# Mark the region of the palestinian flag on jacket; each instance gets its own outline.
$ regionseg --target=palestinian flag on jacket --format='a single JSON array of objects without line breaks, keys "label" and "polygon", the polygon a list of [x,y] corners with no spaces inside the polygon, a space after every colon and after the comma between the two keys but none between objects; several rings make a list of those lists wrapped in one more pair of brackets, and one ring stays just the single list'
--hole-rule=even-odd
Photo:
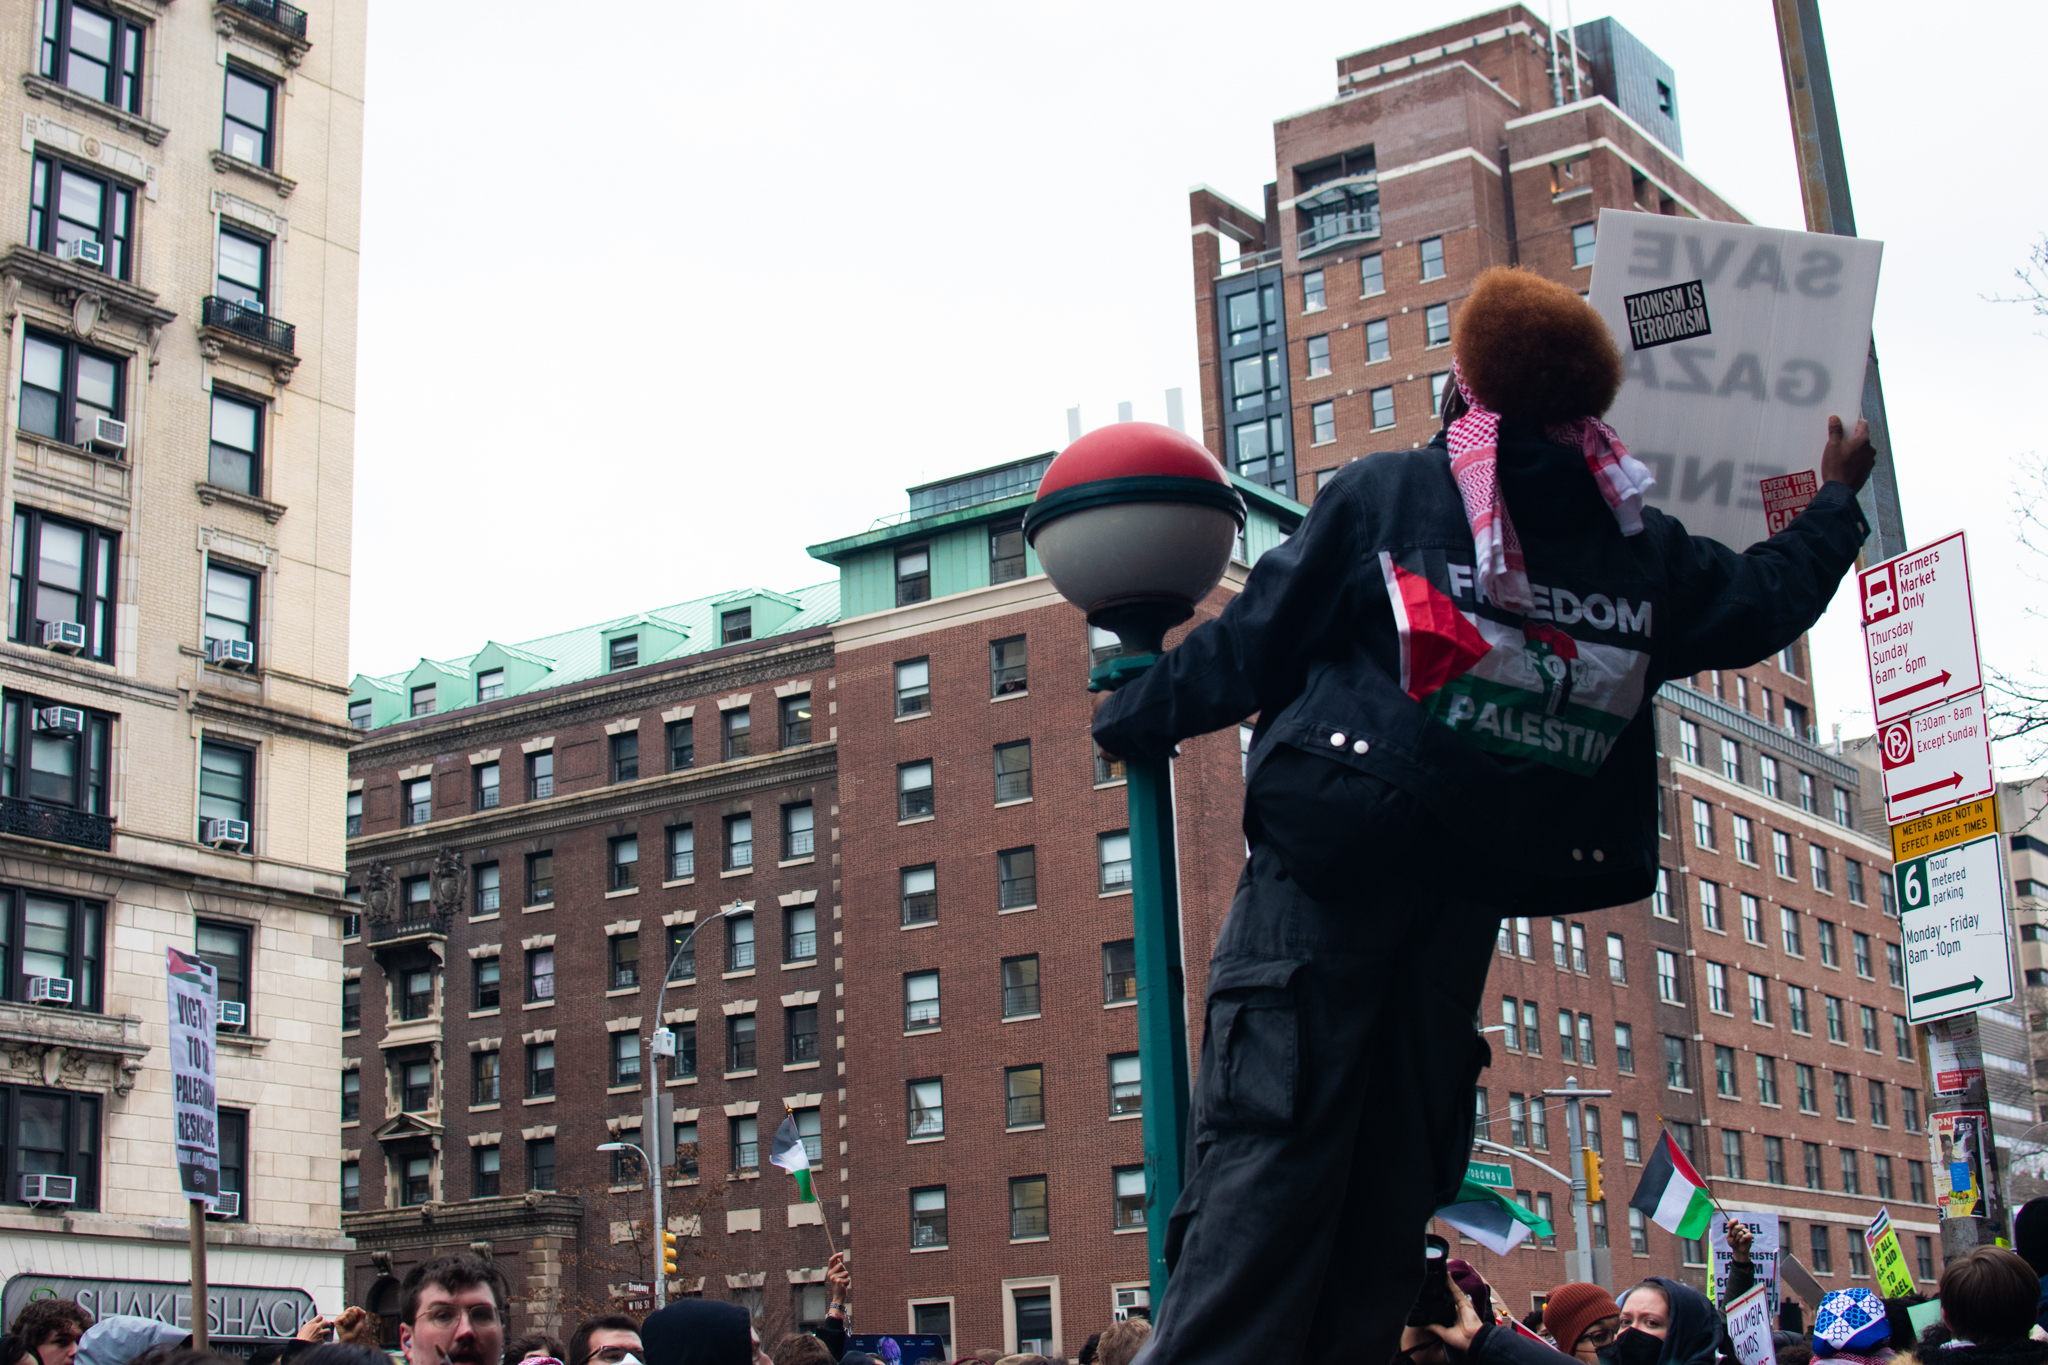
[{"label": "palestinian flag on jacket", "polygon": [[774,1135],[770,1158],[772,1164],[791,1173],[797,1184],[800,1200],[804,1202],[817,1202],[813,1188],[807,1151],[797,1130],[793,1113],[786,1116]]},{"label": "palestinian flag on jacket", "polygon": [[1658,1142],[1630,1201],[1630,1207],[1642,1211],[1652,1222],[1684,1239],[1699,1239],[1707,1233],[1714,1206],[1703,1179],[1665,1131]]}]

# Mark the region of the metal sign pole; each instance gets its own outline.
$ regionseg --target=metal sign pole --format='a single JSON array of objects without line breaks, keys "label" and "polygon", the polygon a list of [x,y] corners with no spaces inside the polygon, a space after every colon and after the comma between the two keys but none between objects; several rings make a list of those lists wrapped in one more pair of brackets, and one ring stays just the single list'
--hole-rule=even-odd
[{"label": "metal sign pole", "polygon": [[206,1206],[204,1200],[189,1201],[189,1232],[191,1299],[191,1321],[193,1349],[203,1351],[207,1349],[208,1333],[208,1287],[205,1233]]}]

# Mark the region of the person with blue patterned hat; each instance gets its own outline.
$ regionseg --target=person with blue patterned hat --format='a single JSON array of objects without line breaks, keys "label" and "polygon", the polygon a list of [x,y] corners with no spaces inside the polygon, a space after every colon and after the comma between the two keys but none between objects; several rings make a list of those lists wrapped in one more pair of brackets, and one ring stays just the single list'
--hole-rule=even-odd
[{"label": "person with blue patterned hat", "polygon": [[1820,1300],[1811,1339],[1814,1357],[1836,1359],[1847,1365],[1888,1362],[1896,1354],[1889,1346],[1891,1328],[1883,1299],[1868,1288],[1857,1287],[1829,1292]]}]

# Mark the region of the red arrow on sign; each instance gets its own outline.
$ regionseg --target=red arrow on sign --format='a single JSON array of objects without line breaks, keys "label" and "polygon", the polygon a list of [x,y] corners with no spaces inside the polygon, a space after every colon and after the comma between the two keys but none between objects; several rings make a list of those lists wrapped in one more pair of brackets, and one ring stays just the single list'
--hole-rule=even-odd
[{"label": "red arrow on sign", "polygon": [[1960,785],[1963,779],[1960,773],[1952,773],[1952,777],[1893,795],[1890,800],[1895,803],[1945,788],[1952,789]]},{"label": "red arrow on sign", "polygon": [[1940,686],[1950,681],[1952,676],[1945,668],[1940,674],[1888,695],[1882,696],[1878,699],[1880,705],[1887,704],[1926,688]]}]

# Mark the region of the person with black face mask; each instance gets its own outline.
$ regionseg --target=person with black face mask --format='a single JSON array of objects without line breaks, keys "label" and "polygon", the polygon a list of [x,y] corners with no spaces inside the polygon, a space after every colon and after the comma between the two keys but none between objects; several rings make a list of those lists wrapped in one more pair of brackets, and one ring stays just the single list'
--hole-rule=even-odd
[{"label": "person with black face mask", "polygon": [[1723,1352],[1725,1334],[1722,1318],[1705,1295],[1681,1282],[1654,1276],[1633,1287],[1621,1300],[1620,1334],[1598,1353],[1605,1365],[1714,1365]]}]

